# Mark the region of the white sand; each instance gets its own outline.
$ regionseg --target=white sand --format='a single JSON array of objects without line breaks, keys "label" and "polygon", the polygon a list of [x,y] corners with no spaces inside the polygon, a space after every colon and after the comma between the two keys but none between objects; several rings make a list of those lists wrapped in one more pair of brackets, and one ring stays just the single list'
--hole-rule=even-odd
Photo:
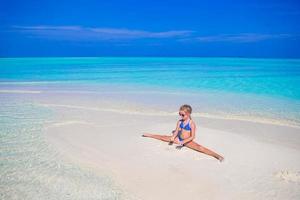
[{"label": "white sand", "polygon": [[175,127],[177,116],[146,115],[148,113],[128,113],[111,111],[103,109],[87,109],[95,107],[93,99],[83,104],[76,104],[74,98],[69,106],[55,106],[64,104],[68,101],[60,102],[54,98],[39,102],[47,105],[57,113],[56,122],[49,123],[45,128],[47,140],[64,155],[75,162],[86,167],[91,167],[96,173],[109,174],[132,198],[149,200],[182,199],[294,199],[300,199],[300,129],[288,127],[233,120],[225,120],[194,117],[197,127],[197,131],[195,141],[206,147],[216,151],[226,158],[222,163],[213,158],[185,147],[179,150],[165,142],[140,136],[145,132],[169,135]]},{"label": "white sand", "polygon": [[[193,117],[197,125],[197,129],[195,141],[202,145],[215,151],[224,156],[225,160],[221,163],[213,158],[185,147],[179,150],[165,142],[140,136],[145,132],[169,135],[174,128],[178,118],[176,109],[173,113],[154,112],[147,108],[143,110],[137,105],[129,106],[120,99],[113,102],[101,96],[86,93],[54,92],[49,91],[45,88],[38,88],[41,93],[11,94],[10,98],[17,98],[24,99],[49,108],[56,113],[54,121],[50,121],[45,126],[46,140],[64,156],[75,164],[90,168],[97,174],[107,174],[123,189],[128,198],[148,200],[205,199],[205,200],[218,199],[224,200],[241,199],[300,199],[300,128],[252,122],[234,119],[230,120],[210,117]],[[35,91],[37,88],[25,88],[29,91]]]}]

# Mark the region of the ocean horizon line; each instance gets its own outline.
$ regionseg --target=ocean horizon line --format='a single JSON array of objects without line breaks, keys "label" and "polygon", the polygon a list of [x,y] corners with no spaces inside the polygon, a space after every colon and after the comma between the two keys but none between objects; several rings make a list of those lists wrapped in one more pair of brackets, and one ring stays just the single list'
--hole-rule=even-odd
[{"label": "ocean horizon line", "polygon": [[0,56],[0,59],[4,59],[8,58],[15,59],[36,58],[207,58],[226,59],[248,59],[267,60],[299,60],[300,58],[300,57],[253,57],[233,56],[10,56],[4,57],[6,56]]}]

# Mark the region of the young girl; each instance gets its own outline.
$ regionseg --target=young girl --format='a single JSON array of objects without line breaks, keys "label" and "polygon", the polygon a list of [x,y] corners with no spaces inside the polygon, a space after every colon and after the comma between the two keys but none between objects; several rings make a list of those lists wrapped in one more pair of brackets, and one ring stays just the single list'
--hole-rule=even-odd
[{"label": "young girl", "polygon": [[149,134],[144,134],[141,136],[145,137],[149,137],[168,142],[171,144],[174,142],[180,146],[180,147],[185,146],[197,151],[201,152],[214,157],[220,161],[223,161],[224,158],[220,155],[200,145],[193,141],[194,137],[195,139],[195,134],[196,126],[194,122],[191,118],[192,109],[190,105],[184,105],[181,106],[179,110],[179,114],[181,118],[177,123],[175,132],[174,130],[172,136],[163,135]]}]

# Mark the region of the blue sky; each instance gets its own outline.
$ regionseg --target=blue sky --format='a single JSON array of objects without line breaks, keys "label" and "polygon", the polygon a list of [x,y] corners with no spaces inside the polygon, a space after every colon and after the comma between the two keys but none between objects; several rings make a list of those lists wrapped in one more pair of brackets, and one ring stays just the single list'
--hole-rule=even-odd
[{"label": "blue sky", "polygon": [[30,1],[0,0],[0,57],[37,56],[191,56],[244,57],[300,58],[300,4],[296,1],[284,0],[220,1],[194,1],[190,0],[178,1],[142,1],[127,0],[119,1],[114,0],[108,1],[78,1],[61,0],[57,2],[53,1]]}]

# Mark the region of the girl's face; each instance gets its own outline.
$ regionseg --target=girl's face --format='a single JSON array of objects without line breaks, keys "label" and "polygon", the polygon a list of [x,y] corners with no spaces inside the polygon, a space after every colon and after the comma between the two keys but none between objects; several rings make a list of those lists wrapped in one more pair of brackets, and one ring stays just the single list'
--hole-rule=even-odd
[{"label": "girl's face", "polygon": [[189,117],[189,113],[184,111],[185,110],[180,110],[179,112],[179,116],[184,120],[188,119]]}]

